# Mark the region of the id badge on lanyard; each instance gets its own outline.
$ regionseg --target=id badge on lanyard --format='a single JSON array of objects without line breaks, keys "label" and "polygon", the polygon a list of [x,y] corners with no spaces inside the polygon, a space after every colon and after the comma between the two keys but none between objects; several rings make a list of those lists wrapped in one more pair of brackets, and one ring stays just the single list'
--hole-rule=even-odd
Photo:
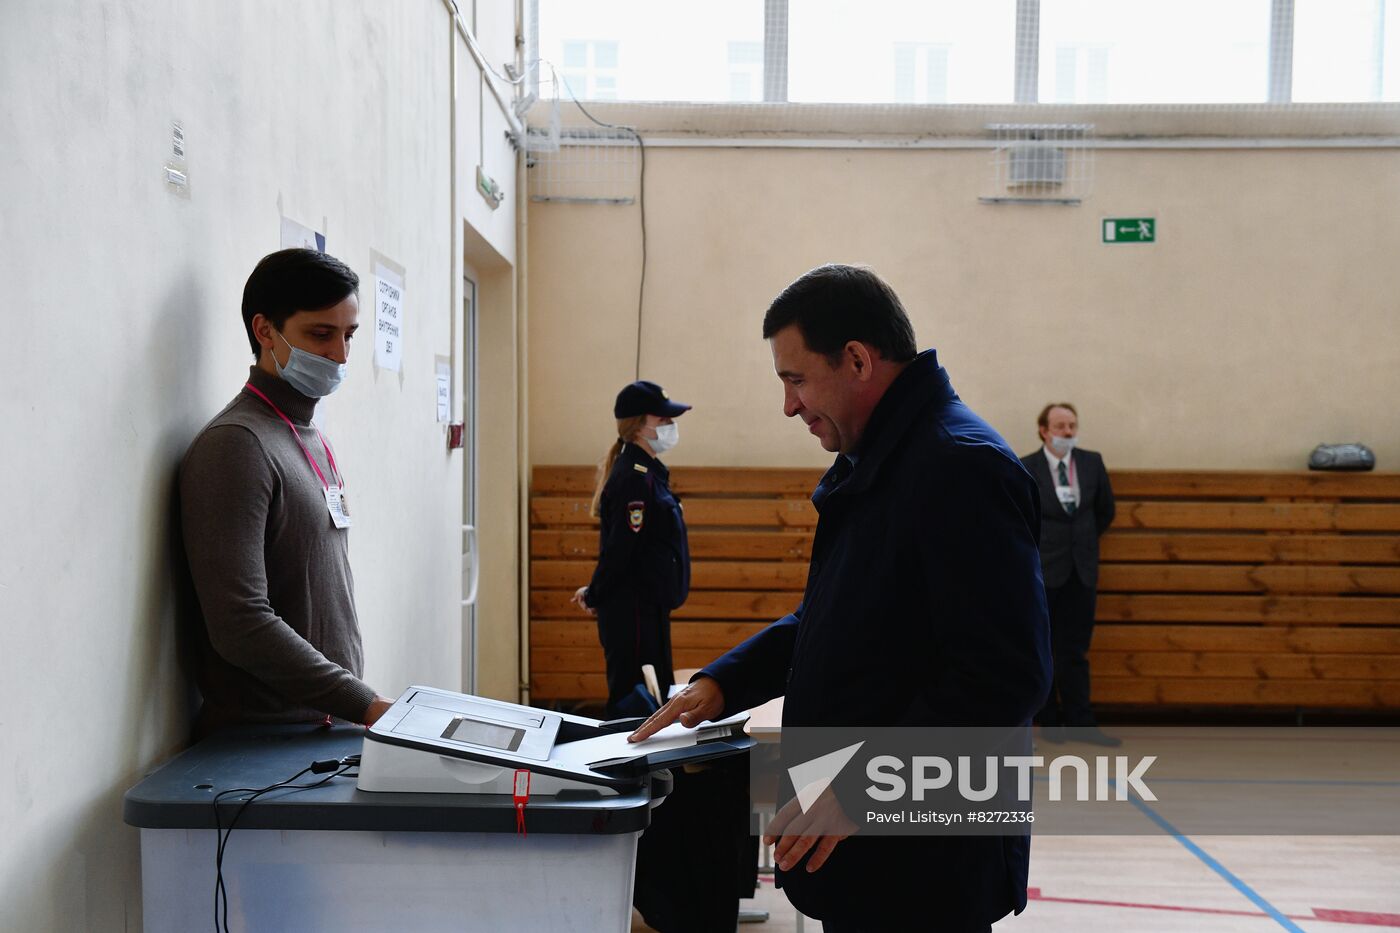
[{"label": "id badge on lanyard", "polygon": [[330,515],[335,527],[339,529],[345,529],[351,527],[352,521],[349,515],[348,508],[342,486],[328,485],[323,490]]},{"label": "id badge on lanyard", "polygon": [[335,528],[340,529],[348,529],[352,524],[344,492],[344,483],[339,473],[332,452],[318,428],[317,434],[323,446],[336,484],[329,483],[302,440],[296,427],[286,415],[262,392],[250,383],[246,383],[245,387],[262,399],[290,428],[322,486],[327,508]]}]

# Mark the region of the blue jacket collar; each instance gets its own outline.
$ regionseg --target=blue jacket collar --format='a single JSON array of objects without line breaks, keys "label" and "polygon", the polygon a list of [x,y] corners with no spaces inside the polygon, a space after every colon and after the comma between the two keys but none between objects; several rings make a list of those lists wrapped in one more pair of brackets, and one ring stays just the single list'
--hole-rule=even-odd
[{"label": "blue jacket collar", "polygon": [[917,420],[918,413],[929,405],[946,403],[957,398],[945,369],[938,364],[935,349],[929,349],[919,354],[891,384],[876,406],[854,453],[858,462],[854,465],[843,455],[838,455],[836,461],[823,477],[811,499],[819,510],[826,497],[839,490],[846,493],[860,492],[869,486],[885,460]]}]

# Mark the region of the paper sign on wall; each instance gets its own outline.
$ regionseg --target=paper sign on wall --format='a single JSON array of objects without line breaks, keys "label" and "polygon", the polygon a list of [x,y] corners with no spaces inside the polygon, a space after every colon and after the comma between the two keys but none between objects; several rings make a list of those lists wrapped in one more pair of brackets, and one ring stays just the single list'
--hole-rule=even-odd
[{"label": "paper sign on wall", "polygon": [[281,231],[280,244],[282,249],[298,247],[317,250],[321,252],[325,251],[325,235],[315,231],[284,216],[281,220]]},{"label": "paper sign on wall", "polygon": [[381,368],[396,371],[401,370],[402,356],[404,291],[402,278],[389,268],[377,263],[374,268],[375,332],[375,360]]},{"label": "paper sign on wall", "polygon": [[446,423],[450,420],[451,400],[451,363],[439,356],[436,361],[436,419],[438,423]]}]

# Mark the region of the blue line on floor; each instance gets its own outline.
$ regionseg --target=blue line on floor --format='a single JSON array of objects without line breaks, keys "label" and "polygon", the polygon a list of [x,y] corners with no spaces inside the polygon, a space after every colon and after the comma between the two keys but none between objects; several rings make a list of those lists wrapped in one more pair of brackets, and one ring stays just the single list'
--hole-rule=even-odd
[{"label": "blue line on floor", "polygon": [[[1223,878],[1238,891],[1262,910],[1282,927],[1292,933],[1307,933],[1242,880],[1227,869],[1218,861],[1207,853],[1144,802],[1130,793],[1128,797],[1130,802],[1163,830],[1174,838],[1208,867]],[[1116,779],[1110,779],[1110,783],[1116,787]]]}]

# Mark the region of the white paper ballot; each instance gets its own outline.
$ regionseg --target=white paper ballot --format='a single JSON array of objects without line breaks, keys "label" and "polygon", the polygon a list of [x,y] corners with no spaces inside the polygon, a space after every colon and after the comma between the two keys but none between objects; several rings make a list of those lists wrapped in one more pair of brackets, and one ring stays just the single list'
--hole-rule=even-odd
[{"label": "white paper ballot", "polygon": [[616,759],[638,758],[645,755],[693,746],[714,727],[728,728],[746,721],[749,715],[745,712],[714,722],[707,721],[694,728],[688,728],[676,722],[640,743],[628,743],[629,732],[613,733],[555,746],[550,761],[568,767],[586,768],[589,764]]}]

